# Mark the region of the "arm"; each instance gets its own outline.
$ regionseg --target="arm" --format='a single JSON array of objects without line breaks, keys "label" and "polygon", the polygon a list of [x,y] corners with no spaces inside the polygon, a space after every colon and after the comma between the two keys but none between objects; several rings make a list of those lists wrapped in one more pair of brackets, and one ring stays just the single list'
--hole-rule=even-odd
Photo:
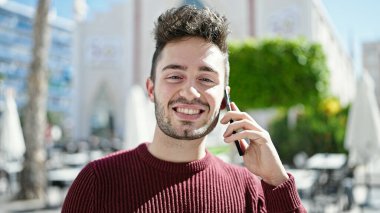
[{"label": "arm", "polygon": [[[236,140],[240,141],[240,145],[244,152],[243,159],[245,165],[249,171],[263,179],[267,183],[274,186],[277,186],[288,180],[289,178],[276,150],[271,140],[269,133],[256,123],[256,122],[251,116],[244,112],[240,112],[235,104],[231,102],[231,107],[233,111],[227,112],[221,120],[221,124],[227,124],[231,119],[235,121],[229,125],[224,134],[225,142],[230,143]],[[249,139],[249,145],[244,139]],[[233,130],[238,133],[233,134]]]},{"label": "arm", "polygon": [[307,211],[303,206],[299,197],[296,187],[294,177],[289,173],[289,179],[283,183],[276,187],[268,184],[262,180],[262,184],[265,200],[265,208],[267,212],[289,212],[306,213]]},{"label": "arm", "polygon": [[78,175],[71,186],[68,192],[64,201],[62,209],[62,213],[79,212],[93,212],[94,204],[94,193],[95,179],[94,170],[91,163],[82,169],[82,170]]},{"label": "arm", "polygon": [[[269,133],[260,126],[257,123],[251,116],[244,112],[240,112],[237,106],[233,103],[230,104],[233,111],[227,112],[220,122],[226,125],[231,119],[235,121],[229,125],[224,134],[225,142],[230,143],[236,140],[240,141],[240,145],[244,153],[243,160],[246,167],[250,172],[262,178],[262,184],[265,200],[265,205],[263,208],[269,211],[281,212],[280,209],[288,211],[299,212],[306,212],[302,205],[295,185],[294,178],[287,173],[271,140]],[[248,139],[248,143],[243,139]],[[238,133],[233,134],[234,130]]]}]

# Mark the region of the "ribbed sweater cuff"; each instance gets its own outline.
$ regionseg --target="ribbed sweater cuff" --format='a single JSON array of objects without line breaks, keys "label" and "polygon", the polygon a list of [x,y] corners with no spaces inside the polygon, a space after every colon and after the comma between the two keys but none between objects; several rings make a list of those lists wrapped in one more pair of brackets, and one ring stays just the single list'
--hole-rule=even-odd
[{"label": "ribbed sweater cuff", "polygon": [[301,206],[301,201],[299,196],[297,190],[294,178],[290,173],[287,181],[276,187],[271,185],[267,183],[262,180],[262,186],[263,188],[268,212],[291,212],[295,210]]}]

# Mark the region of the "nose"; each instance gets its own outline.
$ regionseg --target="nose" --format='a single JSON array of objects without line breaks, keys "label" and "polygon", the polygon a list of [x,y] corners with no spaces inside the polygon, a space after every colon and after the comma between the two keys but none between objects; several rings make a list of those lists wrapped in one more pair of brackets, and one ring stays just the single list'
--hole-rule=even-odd
[{"label": "nose", "polygon": [[181,90],[179,94],[181,96],[185,98],[190,101],[197,98],[200,98],[201,95],[197,89],[192,85],[188,85],[181,89]]}]

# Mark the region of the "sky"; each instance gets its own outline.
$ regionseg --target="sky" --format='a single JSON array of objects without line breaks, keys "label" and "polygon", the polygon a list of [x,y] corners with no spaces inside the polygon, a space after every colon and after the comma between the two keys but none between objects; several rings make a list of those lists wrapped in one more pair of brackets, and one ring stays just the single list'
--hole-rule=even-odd
[{"label": "sky", "polygon": [[361,47],[362,43],[376,41],[380,42],[380,0],[322,0],[332,24],[335,28],[337,35],[340,39],[342,44],[349,53],[353,54],[355,61],[355,67],[360,74],[361,60]]},{"label": "sky", "polygon": [[342,36],[344,40],[349,40],[352,36],[355,40],[368,41],[380,40],[380,1],[378,0],[322,0],[333,24],[336,28],[337,32]]},{"label": "sky", "polygon": [[[361,49],[362,42],[380,41],[380,0],[320,0],[325,7],[332,25],[335,29],[335,31],[342,44],[348,53],[353,55],[355,59],[356,67],[360,67]],[[57,15],[72,18],[73,14],[72,10],[73,0],[52,0],[53,6],[56,9]],[[108,9],[112,3],[123,1],[128,1],[126,0],[87,0],[88,8],[88,12],[90,16],[97,11],[103,11]],[[11,1],[15,1],[34,6],[37,0],[8,0]]]}]

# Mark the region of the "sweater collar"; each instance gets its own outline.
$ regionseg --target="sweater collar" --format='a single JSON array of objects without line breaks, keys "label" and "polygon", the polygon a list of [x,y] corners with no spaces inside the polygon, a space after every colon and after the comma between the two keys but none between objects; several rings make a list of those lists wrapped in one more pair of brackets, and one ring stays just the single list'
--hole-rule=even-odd
[{"label": "sweater collar", "polygon": [[140,144],[137,148],[137,151],[141,160],[142,160],[150,166],[157,169],[165,172],[174,173],[194,173],[199,172],[206,169],[212,162],[212,155],[206,149],[206,155],[202,159],[190,162],[178,163],[171,162],[162,160],[157,158],[151,154],[148,150],[148,148],[147,143],[142,143],[144,144]]}]

